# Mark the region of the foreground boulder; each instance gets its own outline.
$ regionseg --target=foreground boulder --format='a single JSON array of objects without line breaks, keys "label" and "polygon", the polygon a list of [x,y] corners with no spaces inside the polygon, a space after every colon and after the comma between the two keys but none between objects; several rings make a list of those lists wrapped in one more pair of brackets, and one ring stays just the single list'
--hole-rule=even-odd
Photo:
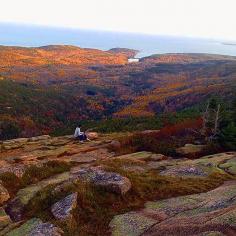
[{"label": "foreground boulder", "polygon": [[48,236],[60,236],[64,234],[63,230],[58,227],[57,227],[50,223],[42,223],[38,224],[30,233],[29,236],[45,236],[43,235]]},{"label": "foreground boulder", "polygon": [[88,139],[93,140],[98,138],[99,136],[97,132],[86,132],[86,135]]},{"label": "foreground boulder", "polygon": [[130,212],[120,215],[115,216],[110,223],[110,227],[113,235],[116,236],[130,235],[135,236],[187,236],[220,235],[236,235],[236,181],[230,181],[212,191],[204,193],[191,195],[153,202],[149,202],[145,204],[145,208],[142,210]]},{"label": "foreground boulder", "polygon": [[191,165],[191,163],[186,162],[186,165],[180,166],[182,165],[178,165],[171,167],[167,167],[167,169],[165,170],[160,172],[161,175],[175,176],[184,177],[206,177],[210,175],[215,169],[211,167],[209,168],[205,167],[205,168],[201,165]]},{"label": "foreground boulder", "polygon": [[72,193],[74,194],[71,194],[66,197],[58,202],[57,202],[51,207],[51,211],[54,217],[59,220],[70,222],[73,216],[72,215],[72,211],[76,208],[77,204],[77,193]]},{"label": "foreground boulder", "polygon": [[117,140],[113,140],[109,145],[109,147],[113,150],[117,150],[121,148],[121,143],[118,141]]},{"label": "foreground boulder", "polygon": [[131,187],[131,183],[129,179],[126,177],[124,177],[119,174],[105,171],[97,167],[93,168],[87,168],[81,169],[77,171],[73,174],[73,178],[77,178],[90,183],[94,184],[95,186],[99,186],[106,190],[106,191],[111,192],[118,194],[123,195],[129,191]]},{"label": "foreground boulder", "polygon": [[7,190],[1,183],[0,181],[0,205],[1,205],[5,202],[10,198],[10,196]]},{"label": "foreground boulder", "polygon": [[64,232],[59,228],[50,223],[43,223],[40,219],[36,218],[35,218],[28,220],[28,221],[19,227],[9,232],[6,236],[62,236]]}]

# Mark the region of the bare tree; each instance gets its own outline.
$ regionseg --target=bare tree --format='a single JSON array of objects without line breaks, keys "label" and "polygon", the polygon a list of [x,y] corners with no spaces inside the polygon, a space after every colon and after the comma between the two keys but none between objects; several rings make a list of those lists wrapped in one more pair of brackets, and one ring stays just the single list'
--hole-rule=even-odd
[{"label": "bare tree", "polygon": [[205,141],[209,141],[216,138],[216,137],[219,133],[219,126],[221,118],[221,105],[219,104],[214,100],[209,100],[207,103],[207,105],[205,111],[202,116],[203,122],[203,126],[201,130],[200,129],[200,134],[204,136],[205,137]]},{"label": "bare tree", "polygon": [[215,119],[214,123],[213,136],[214,137],[218,134],[219,128],[220,114],[220,107],[221,107],[219,103],[217,106],[217,109],[215,113]]}]

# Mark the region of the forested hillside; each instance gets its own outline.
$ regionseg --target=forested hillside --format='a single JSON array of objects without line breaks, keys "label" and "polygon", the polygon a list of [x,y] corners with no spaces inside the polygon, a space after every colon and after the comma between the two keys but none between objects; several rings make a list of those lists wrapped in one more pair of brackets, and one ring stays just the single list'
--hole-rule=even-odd
[{"label": "forested hillside", "polygon": [[155,55],[141,59],[139,63],[127,63],[127,59],[137,53],[135,50],[121,49],[112,49],[108,51],[103,51],[91,49],[83,49],[72,46],[48,46],[36,48],[6,47],[0,46],[0,116],[2,133],[8,133],[11,137],[36,135],[41,133],[64,132],[69,128],[69,133],[77,122],[90,123],[92,127],[98,123],[92,125],[90,121],[102,119],[110,119],[106,122],[102,121],[102,130],[110,130],[105,127],[105,123],[111,127],[111,117],[119,123],[121,119],[130,120],[130,116],[138,118],[132,121],[132,127],[142,128],[148,126],[138,119],[144,117],[159,122],[161,116],[178,112],[194,107],[198,107],[202,104],[206,104],[207,100],[215,96],[219,97],[227,103],[234,97],[236,89],[236,58],[227,56],[200,54],[175,54]]}]

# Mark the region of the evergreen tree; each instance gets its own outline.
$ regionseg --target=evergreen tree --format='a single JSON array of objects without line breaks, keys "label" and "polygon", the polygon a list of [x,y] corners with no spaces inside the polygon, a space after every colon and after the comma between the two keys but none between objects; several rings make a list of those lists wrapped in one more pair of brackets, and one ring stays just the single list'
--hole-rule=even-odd
[{"label": "evergreen tree", "polygon": [[228,150],[236,150],[236,98],[231,104],[231,105],[226,115],[222,121],[221,123],[222,123],[219,137],[219,141],[222,146]]},{"label": "evergreen tree", "polygon": [[0,124],[0,140],[5,140],[9,139],[18,138],[20,134],[20,129],[18,125],[14,122],[8,121],[2,121]]}]

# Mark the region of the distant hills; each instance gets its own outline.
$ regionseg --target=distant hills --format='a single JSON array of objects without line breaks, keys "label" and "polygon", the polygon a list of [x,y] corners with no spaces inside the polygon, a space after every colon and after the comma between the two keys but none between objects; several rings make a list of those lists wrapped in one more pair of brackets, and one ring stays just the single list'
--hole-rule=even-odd
[{"label": "distant hills", "polygon": [[130,58],[132,58],[136,56],[136,55],[139,51],[137,50],[125,48],[113,48],[107,51],[109,52],[121,54],[123,54]]},{"label": "distant hills", "polygon": [[136,54],[135,50],[121,48],[105,51],[94,49],[85,49],[73,46],[66,46],[52,45],[50,46],[28,48],[20,47],[10,47],[0,46],[0,119],[15,122],[26,133],[32,131],[34,135],[40,132],[48,133],[58,128],[62,128],[82,120],[88,120],[103,119],[109,117],[136,117],[153,116],[165,113],[179,111],[205,101],[214,94],[227,100],[234,96],[236,83],[236,57],[202,54],[171,54],[155,55],[141,59],[139,63],[127,63],[128,58]]}]

